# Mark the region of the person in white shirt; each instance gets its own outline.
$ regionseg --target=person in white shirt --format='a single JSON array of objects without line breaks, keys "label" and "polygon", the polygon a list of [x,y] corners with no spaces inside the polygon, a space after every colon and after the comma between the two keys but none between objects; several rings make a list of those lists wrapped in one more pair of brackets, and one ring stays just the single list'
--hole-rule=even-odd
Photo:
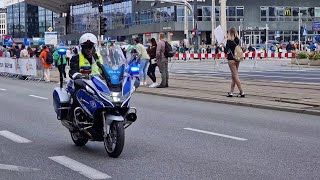
[{"label": "person in white shirt", "polygon": [[20,58],[29,58],[30,57],[28,52],[24,44],[23,46],[22,44],[20,54]]},{"label": "person in white shirt", "polygon": [[70,60],[72,56],[70,48],[68,48],[66,52],[66,58],[68,67],[70,64]]}]

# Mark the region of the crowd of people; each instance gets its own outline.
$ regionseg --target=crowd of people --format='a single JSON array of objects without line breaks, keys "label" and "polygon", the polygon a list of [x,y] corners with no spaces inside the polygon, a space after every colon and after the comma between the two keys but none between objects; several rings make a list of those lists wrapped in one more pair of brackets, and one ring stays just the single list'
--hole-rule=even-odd
[{"label": "crowd of people", "polygon": [[[32,48],[31,47],[27,47],[23,44],[18,45],[14,43],[10,46],[3,45],[0,49],[0,57],[9,57],[14,59],[27,58],[37,58],[39,59],[43,69],[43,73],[45,82],[50,82],[50,70],[54,67],[58,67],[59,71],[61,70],[66,79],[66,75],[65,68],[68,63],[69,65],[69,61],[72,56],[78,52],[77,48],[69,48],[67,49],[67,53],[64,57],[63,55],[63,60],[61,64],[60,59],[59,61],[60,57],[57,52],[57,46],[53,47],[51,47],[44,45]],[[52,57],[52,63],[47,60],[49,52]],[[61,68],[59,67],[62,66]]]},{"label": "crowd of people", "polygon": [[[149,76],[152,82],[149,86],[149,87],[154,88],[165,88],[169,87],[169,82],[168,61],[168,57],[165,56],[165,47],[166,42],[165,35],[164,33],[160,33],[160,41],[156,42],[156,41],[153,37],[150,42],[150,46],[146,49],[141,43],[140,39],[138,38],[134,39],[135,45],[135,49],[140,59],[140,85],[143,86],[147,85],[147,76]],[[161,83],[159,84],[157,83],[156,72],[155,74],[156,68],[157,67],[158,67],[161,75]]]}]

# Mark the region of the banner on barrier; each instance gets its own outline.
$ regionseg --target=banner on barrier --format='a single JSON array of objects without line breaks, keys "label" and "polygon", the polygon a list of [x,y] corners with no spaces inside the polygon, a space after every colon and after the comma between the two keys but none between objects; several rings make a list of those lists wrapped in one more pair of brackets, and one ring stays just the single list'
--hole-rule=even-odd
[{"label": "banner on barrier", "polygon": [[36,59],[20,59],[4,58],[0,57],[0,72],[7,73],[23,75],[30,76],[36,76],[37,74],[36,64]]}]

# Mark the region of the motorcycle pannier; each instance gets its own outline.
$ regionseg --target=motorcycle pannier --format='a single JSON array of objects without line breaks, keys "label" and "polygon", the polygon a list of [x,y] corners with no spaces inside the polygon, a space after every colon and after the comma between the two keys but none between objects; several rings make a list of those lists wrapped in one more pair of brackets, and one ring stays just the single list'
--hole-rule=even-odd
[{"label": "motorcycle pannier", "polygon": [[56,113],[59,120],[65,120],[67,118],[68,112],[70,108],[70,97],[65,89],[55,88],[53,94],[53,105]]}]

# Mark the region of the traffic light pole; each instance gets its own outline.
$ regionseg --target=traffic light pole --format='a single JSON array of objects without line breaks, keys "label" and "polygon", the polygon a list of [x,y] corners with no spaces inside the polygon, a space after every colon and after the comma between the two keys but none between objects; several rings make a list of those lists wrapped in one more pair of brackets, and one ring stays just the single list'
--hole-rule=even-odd
[{"label": "traffic light pole", "polygon": [[98,31],[98,50],[102,49],[101,48],[101,43],[102,39],[101,34],[101,23],[103,8],[103,3],[104,2],[100,1],[99,6],[99,15],[98,28],[99,26]]}]

